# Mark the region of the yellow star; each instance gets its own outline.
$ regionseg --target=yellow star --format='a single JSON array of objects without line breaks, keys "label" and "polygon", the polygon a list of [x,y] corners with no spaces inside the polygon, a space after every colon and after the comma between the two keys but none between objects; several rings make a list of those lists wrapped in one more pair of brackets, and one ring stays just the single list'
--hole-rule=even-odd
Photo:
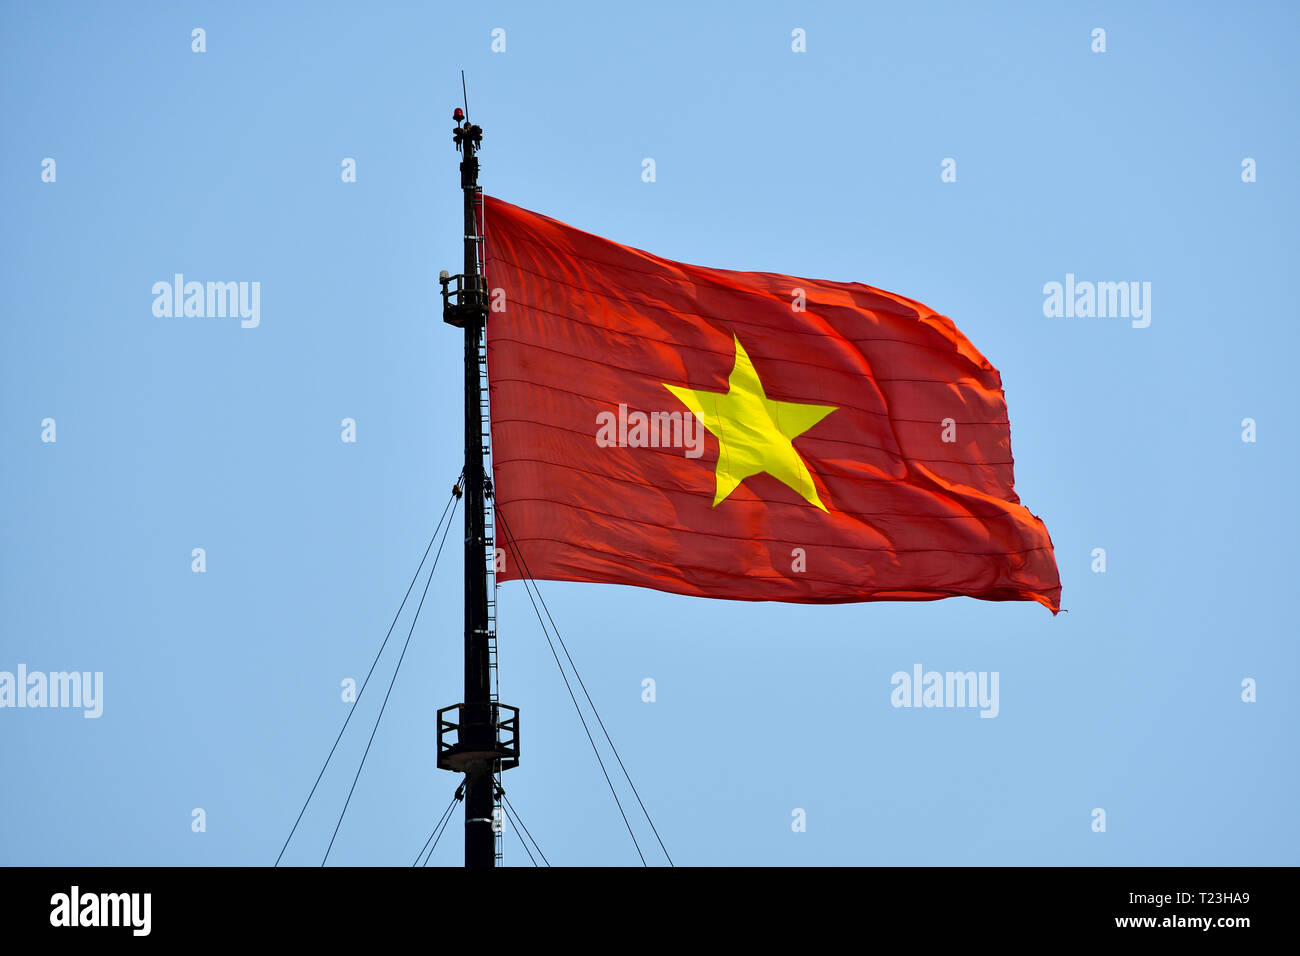
[{"label": "yellow star", "polygon": [[793,439],[817,424],[837,407],[779,401],[768,399],[752,362],[735,335],[735,363],[729,378],[729,390],[724,393],[700,391],[663,383],[665,387],[687,407],[719,441],[714,507],[727,498],[744,479],[765,472],[790,487],[810,503],[825,511],[808,468],[792,444]]}]

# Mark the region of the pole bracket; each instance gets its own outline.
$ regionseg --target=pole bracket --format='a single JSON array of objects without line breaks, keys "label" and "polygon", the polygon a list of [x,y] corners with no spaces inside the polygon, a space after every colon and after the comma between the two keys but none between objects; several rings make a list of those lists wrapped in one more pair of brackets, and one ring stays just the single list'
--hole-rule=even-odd
[{"label": "pole bracket", "polygon": [[485,278],[481,276],[450,275],[445,270],[440,273],[439,279],[443,303],[443,322],[458,328],[464,328],[468,320],[476,318],[481,325],[487,314]]},{"label": "pole bracket", "polygon": [[494,702],[477,708],[461,703],[438,709],[438,768],[463,773],[473,761],[499,762],[501,771],[516,768],[519,763],[519,709],[512,706]]}]

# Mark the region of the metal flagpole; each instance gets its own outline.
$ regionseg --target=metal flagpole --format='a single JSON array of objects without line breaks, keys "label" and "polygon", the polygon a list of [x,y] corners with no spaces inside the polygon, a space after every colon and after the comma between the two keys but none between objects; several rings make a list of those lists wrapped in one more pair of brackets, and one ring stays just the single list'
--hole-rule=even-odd
[{"label": "metal flagpole", "polygon": [[467,110],[455,109],[453,139],[462,156],[460,166],[464,205],[464,272],[460,275],[440,274],[445,322],[464,331],[464,417],[465,459],[463,476],[464,514],[464,701],[438,711],[438,767],[465,774],[465,867],[494,867],[496,860],[496,837],[500,829],[494,784],[495,774],[518,765],[518,710],[496,701],[492,681],[496,655],[494,621],[489,609],[488,570],[495,558],[494,542],[487,537],[485,509],[493,491],[484,464],[484,439],[488,433],[485,334],[488,299],[482,271],[479,224],[482,195],[478,182],[478,152],[482,138],[481,127],[469,124]]}]

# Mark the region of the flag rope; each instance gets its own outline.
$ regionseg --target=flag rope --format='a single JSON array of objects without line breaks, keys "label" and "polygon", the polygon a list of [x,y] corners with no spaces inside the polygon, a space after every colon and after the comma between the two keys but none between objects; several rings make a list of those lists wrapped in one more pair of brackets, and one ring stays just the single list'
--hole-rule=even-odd
[{"label": "flag rope", "polygon": [[[463,781],[456,790],[450,803],[443,813],[412,865],[413,868],[419,866],[421,858],[425,856],[425,850],[428,849],[428,857],[431,857],[446,827],[456,805],[463,799],[465,788]],[[426,857],[425,867],[429,861]],[[433,847],[429,847],[432,841]]]},{"label": "flag rope", "polygon": [[[506,540],[525,574],[522,578],[532,601],[532,591],[536,591],[538,601],[546,611],[546,615],[550,623],[589,705],[635,796],[637,801],[670,865],[675,866],[649,813],[645,806],[613,741],[585,684],[550,612],[519,548],[498,499],[494,498],[494,512],[498,518],[506,535]],[[563,666],[560,662],[546,629],[546,624],[542,622],[541,614],[534,602],[534,608],[555,657],[562,676],[582,719],[581,709],[565,675]],[[591,740],[593,749],[604,773],[604,764],[601,760],[595,742]],[[587,722],[583,718],[583,727],[587,730]],[[614,789],[611,781],[610,786],[612,794]],[[620,812],[622,812],[622,806],[619,802]],[[587,736],[591,739],[590,730]],[[619,803],[616,792],[615,799]],[[637,852],[640,856],[639,844]],[[607,783],[610,780],[606,774]],[[632,840],[636,843],[634,834]],[[645,863],[643,855],[641,862]],[[629,824],[628,829],[632,832]]]},{"label": "flag rope", "polygon": [[325,854],[320,865],[325,866],[342,823],[380,723],[410,642],[441,554],[454,517],[459,498],[453,490],[454,501],[436,553],[421,597],[412,620],[411,625],[389,685],[349,791]]},{"label": "flag rope", "polygon": [[[530,579],[524,578],[526,592],[529,598],[567,689],[608,786],[643,866],[648,866],[632,828],[614,787],[584,715],[551,639],[550,634],[534,599]],[[519,556],[503,514],[498,503],[494,503],[495,515],[500,519],[507,536],[507,543],[520,561]]]},{"label": "flag rope", "polygon": [[423,555],[385,637],[371,664],[368,672],[355,699],[315,781],[273,866],[278,866],[330,762],[371,677],[415,584],[449,511],[456,500],[461,478],[459,477]]},{"label": "flag rope", "polygon": [[[528,851],[528,844],[523,839],[525,834],[547,867],[551,865],[541,850],[540,846],[524,824],[521,817],[510,802],[505,793],[504,788],[500,788],[500,795],[503,802],[503,806],[510,818],[521,831],[520,840],[524,843],[525,849],[532,860],[532,853]],[[534,867],[537,865],[534,859]]]}]

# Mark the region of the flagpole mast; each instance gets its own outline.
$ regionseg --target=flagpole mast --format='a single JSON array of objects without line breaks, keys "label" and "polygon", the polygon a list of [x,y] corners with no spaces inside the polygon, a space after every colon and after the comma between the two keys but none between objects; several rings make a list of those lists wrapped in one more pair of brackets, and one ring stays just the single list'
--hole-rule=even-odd
[{"label": "flagpole mast", "polygon": [[478,182],[478,152],[482,137],[482,128],[469,124],[467,114],[458,108],[452,116],[456,123],[453,138],[462,158],[460,165],[464,207],[464,272],[458,276],[440,275],[445,322],[464,330],[464,431],[465,459],[462,480],[464,507],[464,698],[461,703],[438,710],[438,767],[465,774],[465,867],[490,868],[496,864],[496,774],[518,765],[518,710],[495,700],[492,684],[495,655],[494,621],[489,613],[488,567],[495,555],[487,536],[485,508],[493,490],[484,465],[484,439],[488,426],[484,380],[486,361],[484,333],[487,315],[487,296],[480,258],[479,211],[482,195]]}]

